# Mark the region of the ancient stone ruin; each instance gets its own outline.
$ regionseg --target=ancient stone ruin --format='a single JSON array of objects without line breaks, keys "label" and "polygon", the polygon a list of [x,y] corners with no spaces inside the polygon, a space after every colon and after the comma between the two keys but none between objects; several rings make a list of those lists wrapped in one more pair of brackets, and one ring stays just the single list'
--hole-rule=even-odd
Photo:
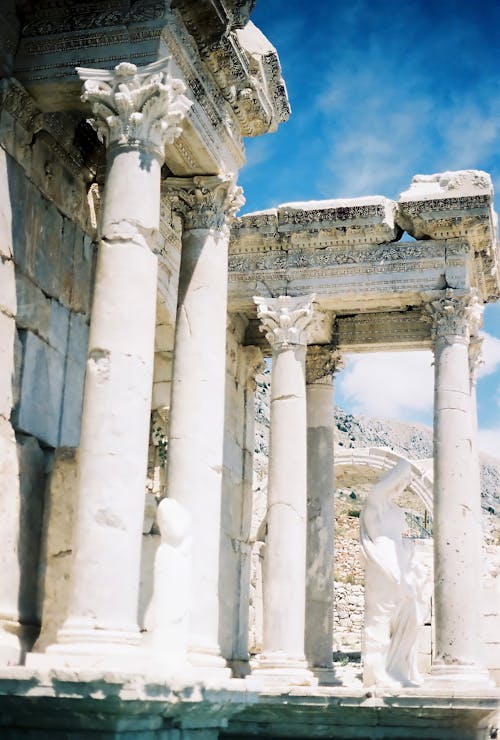
[{"label": "ancient stone ruin", "polygon": [[[249,19],[252,1],[60,0],[5,0],[0,27],[0,685],[1,738],[133,738],[177,740],[253,737],[326,737],[489,738],[498,732],[500,653],[497,591],[483,600],[480,483],[475,392],[484,304],[500,298],[498,240],[490,176],[475,170],[416,176],[396,202],[381,196],[296,203],[238,217],[244,198],[236,178],[245,158],[242,138],[273,132],[291,113],[276,50]],[[422,576],[393,549],[402,549],[398,507],[390,509],[393,526],[376,530],[375,496],[365,508],[366,604],[365,634],[382,609],[386,622],[362,649],[366,666],[383,665],[385,670],[365,670],[365,685],[334,661],[334,473],[368,467],[379,492],[396,464],[405,470],[404,489],[420,497],[433,520],[434,575]],[[333,380],[345,352],[431,348],[435,355],[434,473],[385,449],[346,450],[334,460]],[[269,448],[265,463],[256,450],[256,380],[267,358],[271,363]],[[412,627],[396,650],[395,591],[384,601],[371,556],[399,586]],[[420,649],[420,605],[413,602],[427,577],[433,596],[425,633],[429,648]],[[254,475],[265,464],[268,482],[265,498],[254,491]]]}]

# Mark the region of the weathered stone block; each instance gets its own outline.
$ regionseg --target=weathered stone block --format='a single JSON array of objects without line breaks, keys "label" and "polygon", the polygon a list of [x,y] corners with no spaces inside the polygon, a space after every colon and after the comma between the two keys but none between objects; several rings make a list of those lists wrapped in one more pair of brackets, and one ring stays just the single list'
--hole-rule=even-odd
[{"label": "weathered stone block", "polygon": [[157,382],[153,383],[152,402],[152,410],[155,410],[170,407],[171,393],[171,381],[167,381]]},{"label": "weathered stone block", "polygon": [[27,277],[20,270],[16,270],[17,313],[16,322],[18,327],[35,332],[47,340],[49,333],[51,307],[50,301],[38,287]]},{"label": "weathered stone block", "polygon": [[80,437],[82,407],[89,329],[82,314],[70,314],[66,367],[65,372],[61,422],[60,427],[60,444],[70,448],[78,445]]},{"label": "weathered stone block", "polygon": [[55,447],[59,444],[59,424],[61,413],[63,381],[64,373],[64,357],[58,352],[40,339],[31,332],[26,332],[23,339],[24,349],[24,359],[21,386],[21,397],[16,416],[16,428],[20,431],[33,435],[46,444]]},{"label": "weathered stone block", "polygon": [[76,486],[77,474],[75,450],[62,447],[56,450],[48,484],[43,526],[43,547],[42,568],[40,572],[40,600],[43,605],[42,614],[42,629],[34,650],[41,651],[56,640],[57,630],[61,627],[65,617],[69,596],[70,570],[73,544],[72,539],[74,506],[76,498]]},{"label": "weathered stone block", "polygon": [[12,257],[12,216],[11,199],[9,187],[9,180],[8,163],[9,157],[3,148],[0,147],[0,256],[8,257]]},{"label": "weathered stone block", "polygon": [[71,307],[74,311],[88,314],[90,311],[94,265],[96,250],[95,246],[89,236],[85,234],[76,226],[75,234],[73,286],[71,300]]},{"label": "weathered stone block", "polygon": [[14,317],[16,313],[16,293],[14,264],[11,259],[3,259],[0,255],[0,308],[6,313]]},{"label": "weathered stone block", "polygon": [[2,575],[0,582],[0,613],[14,620],[18,619],[29,624],[36,624],[38,618],[37,605],[37,580],[40,537],[44,498],[45,457],[43,452],[35,439],[19,435],[17,444],[10,424],[0,418],[0,538],[3,544],[0,554],[0,571]]},{"label": "weathered stone block", "polygon": [[154,382],[167,382],[171,381],[172,373],[172,356],[170,352],[160,352],[156,351],[154,359]]},{"label": "weathered stone block", "polygon": [[61,303],[69,308],[71,305],[71,296],[73,287],[74,273],[74,261],[75,239],[76,228],[74,223],[68,219],[64,217],[61,242],[60,261],[60,274],[59,293],[58,297]]},{"label": "weathered stone block", "polygon": [[48,335],[49,344],[57,350],[64,356],[66,353],[68,342],[69,320],[69,311],[56,300],[50,301],[50,315]]},{"label": "weathered stone block", "polygon": [[8,419],[14,402],[14,395],[13,391],[14,381],[15,341],[15,323],[14,319],[0,312],[0,415]]},{"label": "weathered stone block", "polygon": [[62,216],[50,202],[42,198],[40,206],[40,230],[38,234],[34,235],[35,243],[35,281],[44,292],[54,297],[58,297],[60,276],[60,260],[62,229]]}]

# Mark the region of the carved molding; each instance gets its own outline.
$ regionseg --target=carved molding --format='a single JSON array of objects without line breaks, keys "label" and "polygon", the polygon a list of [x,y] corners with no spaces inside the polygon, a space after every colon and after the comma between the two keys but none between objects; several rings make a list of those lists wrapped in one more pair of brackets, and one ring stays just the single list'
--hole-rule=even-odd
[{"label": "carved molding", "polygon": [[307,345],[308,335],[307,329],[314,317],[313,303],[316,295],[312,295],[294,297],[290,296],[281,296],[273,298],[254,297],[254,301],[257,306],[257,315],[261,322],[260,331],[265,332],[266,338],[273,350],[293,345]]},{"label": "carved molding", "polygon": [[452,337],[461,339],[464,343],[468,343],[471,335],[476,336],[481,324],[483,308],[475,292],[460,293],[451,289],[447,289],[442,297],[424,304],[427,315],[422,318],[432,321],[432,337],[434,341]]},{"label": "carved molding", "polygon": [[186,87],[181,80],[171,77],[167,70],[169,57],[141,68],[125,61],[117,65],[112,72],[105,70],[77,67],[76,71],[84,83],[84,91],[81,101],[90,103],[95,117],[94,123],[99,139],[109,147],[115,145],[137,145],[155,150],[163,159],[164,145],[172,143],[182,133],[181,124],[192,103],[185,96]]},{"label": "carved molding", "polygon": [[206,176],[197,176],[192,178],[167,178],[164,187],[172,199],[172,208],[179,213],[183,221],[184,230],[201,229],[211,229],[220,230],[228,228],[237,211],[244,205],[245,201],[242,188],[236,185],[232,177]]},{"label": "carved molding", "polygon": [[306,384],[311,384],[325,382],[325,379],[331,382],[333,374],[340,370],[344,367],[343,356],[339,350],[328,345],[310,345],[307,347],[306,360]]}]

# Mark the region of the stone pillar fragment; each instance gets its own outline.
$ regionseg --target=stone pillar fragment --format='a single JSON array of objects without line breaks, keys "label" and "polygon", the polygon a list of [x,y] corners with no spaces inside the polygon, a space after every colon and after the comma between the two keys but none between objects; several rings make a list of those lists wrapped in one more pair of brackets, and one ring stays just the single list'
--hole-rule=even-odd
[{"label": "stone pillar fragment", "polygon": [[477,320],[477,301],[472,294],[449,290],[443,297],[428,304],[427,308],[433,320],[433,332],[435,367],[434,412],[434,573],[435,643],[432,673],[435,678],[453,681],[462,680],[468,684],[488,682],[488,678],[480,663],[481,647],[480,611],[481,599],[476,597],[481,568],[481,510],[476,437],[476,424],[474,420],[469,369],[469,339]]},{"label": "stone pillar fragment", "polygon": [[305,650],[307,661],[322,682],[335,682],[332,663],[333,641],[334,533],[334,457],[333,446],[334,428],[333,373],[342,366],[340,353],[327,346],[308,346],[306,359],[307,433],[307,540]]},{"label": "stone pillar fragment", "polygon": [[317,681],[307,667],[304,648],[306,569],[307,495],[307,455],[305,374],[306,330],[313,317],[313,296],[297,297],[281,296],[276,299],[254,298],[264,331],[273,351],[272,360],[268,494],[268,527],[264,565],[264,600],[263,651],[254,662],[252,674],[267,683],[310,685]]},{"label": "stone pillar fragment", "polygon": [[77,69],[84,82],[83,100],[91,104],[98,134],[107,146],[107,176],[101,217],[99,249],[91,321],[83,407],[81,439],[78,455],[78,477],[71,590],[67,617],[57,636],[57,644],[50,647],[51,659],[100,665],[134,653],[141,637],[137,625],[138,587],[152,388],[157,281],[156,247],[160,212],[160,174],[166,142],[172,142],[180,132],[179,126],[189,105],[182,82],[167,76],[164,60],[139,70],[134,64],[120,63],[114,71]]},{"label": "stone pillar fragment", "polygon": [[190,515],[192,523],[192,592],[190,616],[189,657],[193,665],[221,677],[230,675],[219,649],[219,601],[218,597],[221,495],[223,456],[226,343],[228,249],[229,237],[229,221],[244,201],[241,188],[235,186],[232,178],[213,177],[173,178],[166,180],[183,218],[182,246],[173,362],[167,472],[167,496],[176,500]]}]

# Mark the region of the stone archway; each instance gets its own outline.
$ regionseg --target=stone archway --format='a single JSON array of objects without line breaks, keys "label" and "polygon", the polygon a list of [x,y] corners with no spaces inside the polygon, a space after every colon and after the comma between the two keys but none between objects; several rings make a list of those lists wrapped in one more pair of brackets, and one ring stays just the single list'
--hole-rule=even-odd
[{"label": "stone archway", "polygon": [[[376,447],[368,448],[352,448],[348,449],[336,448],[334,462],[336,487],[341,487],[345,484],[351,485],[356,484],[373,484],[380,478],[381,474],[387,471],[405,457],[387,448]],[[420,498],[426,509],[432,514],[433,502],[432,481],[432,471],[427,460],[409,460],[412,470],[412,479],[408,490]]]}]

